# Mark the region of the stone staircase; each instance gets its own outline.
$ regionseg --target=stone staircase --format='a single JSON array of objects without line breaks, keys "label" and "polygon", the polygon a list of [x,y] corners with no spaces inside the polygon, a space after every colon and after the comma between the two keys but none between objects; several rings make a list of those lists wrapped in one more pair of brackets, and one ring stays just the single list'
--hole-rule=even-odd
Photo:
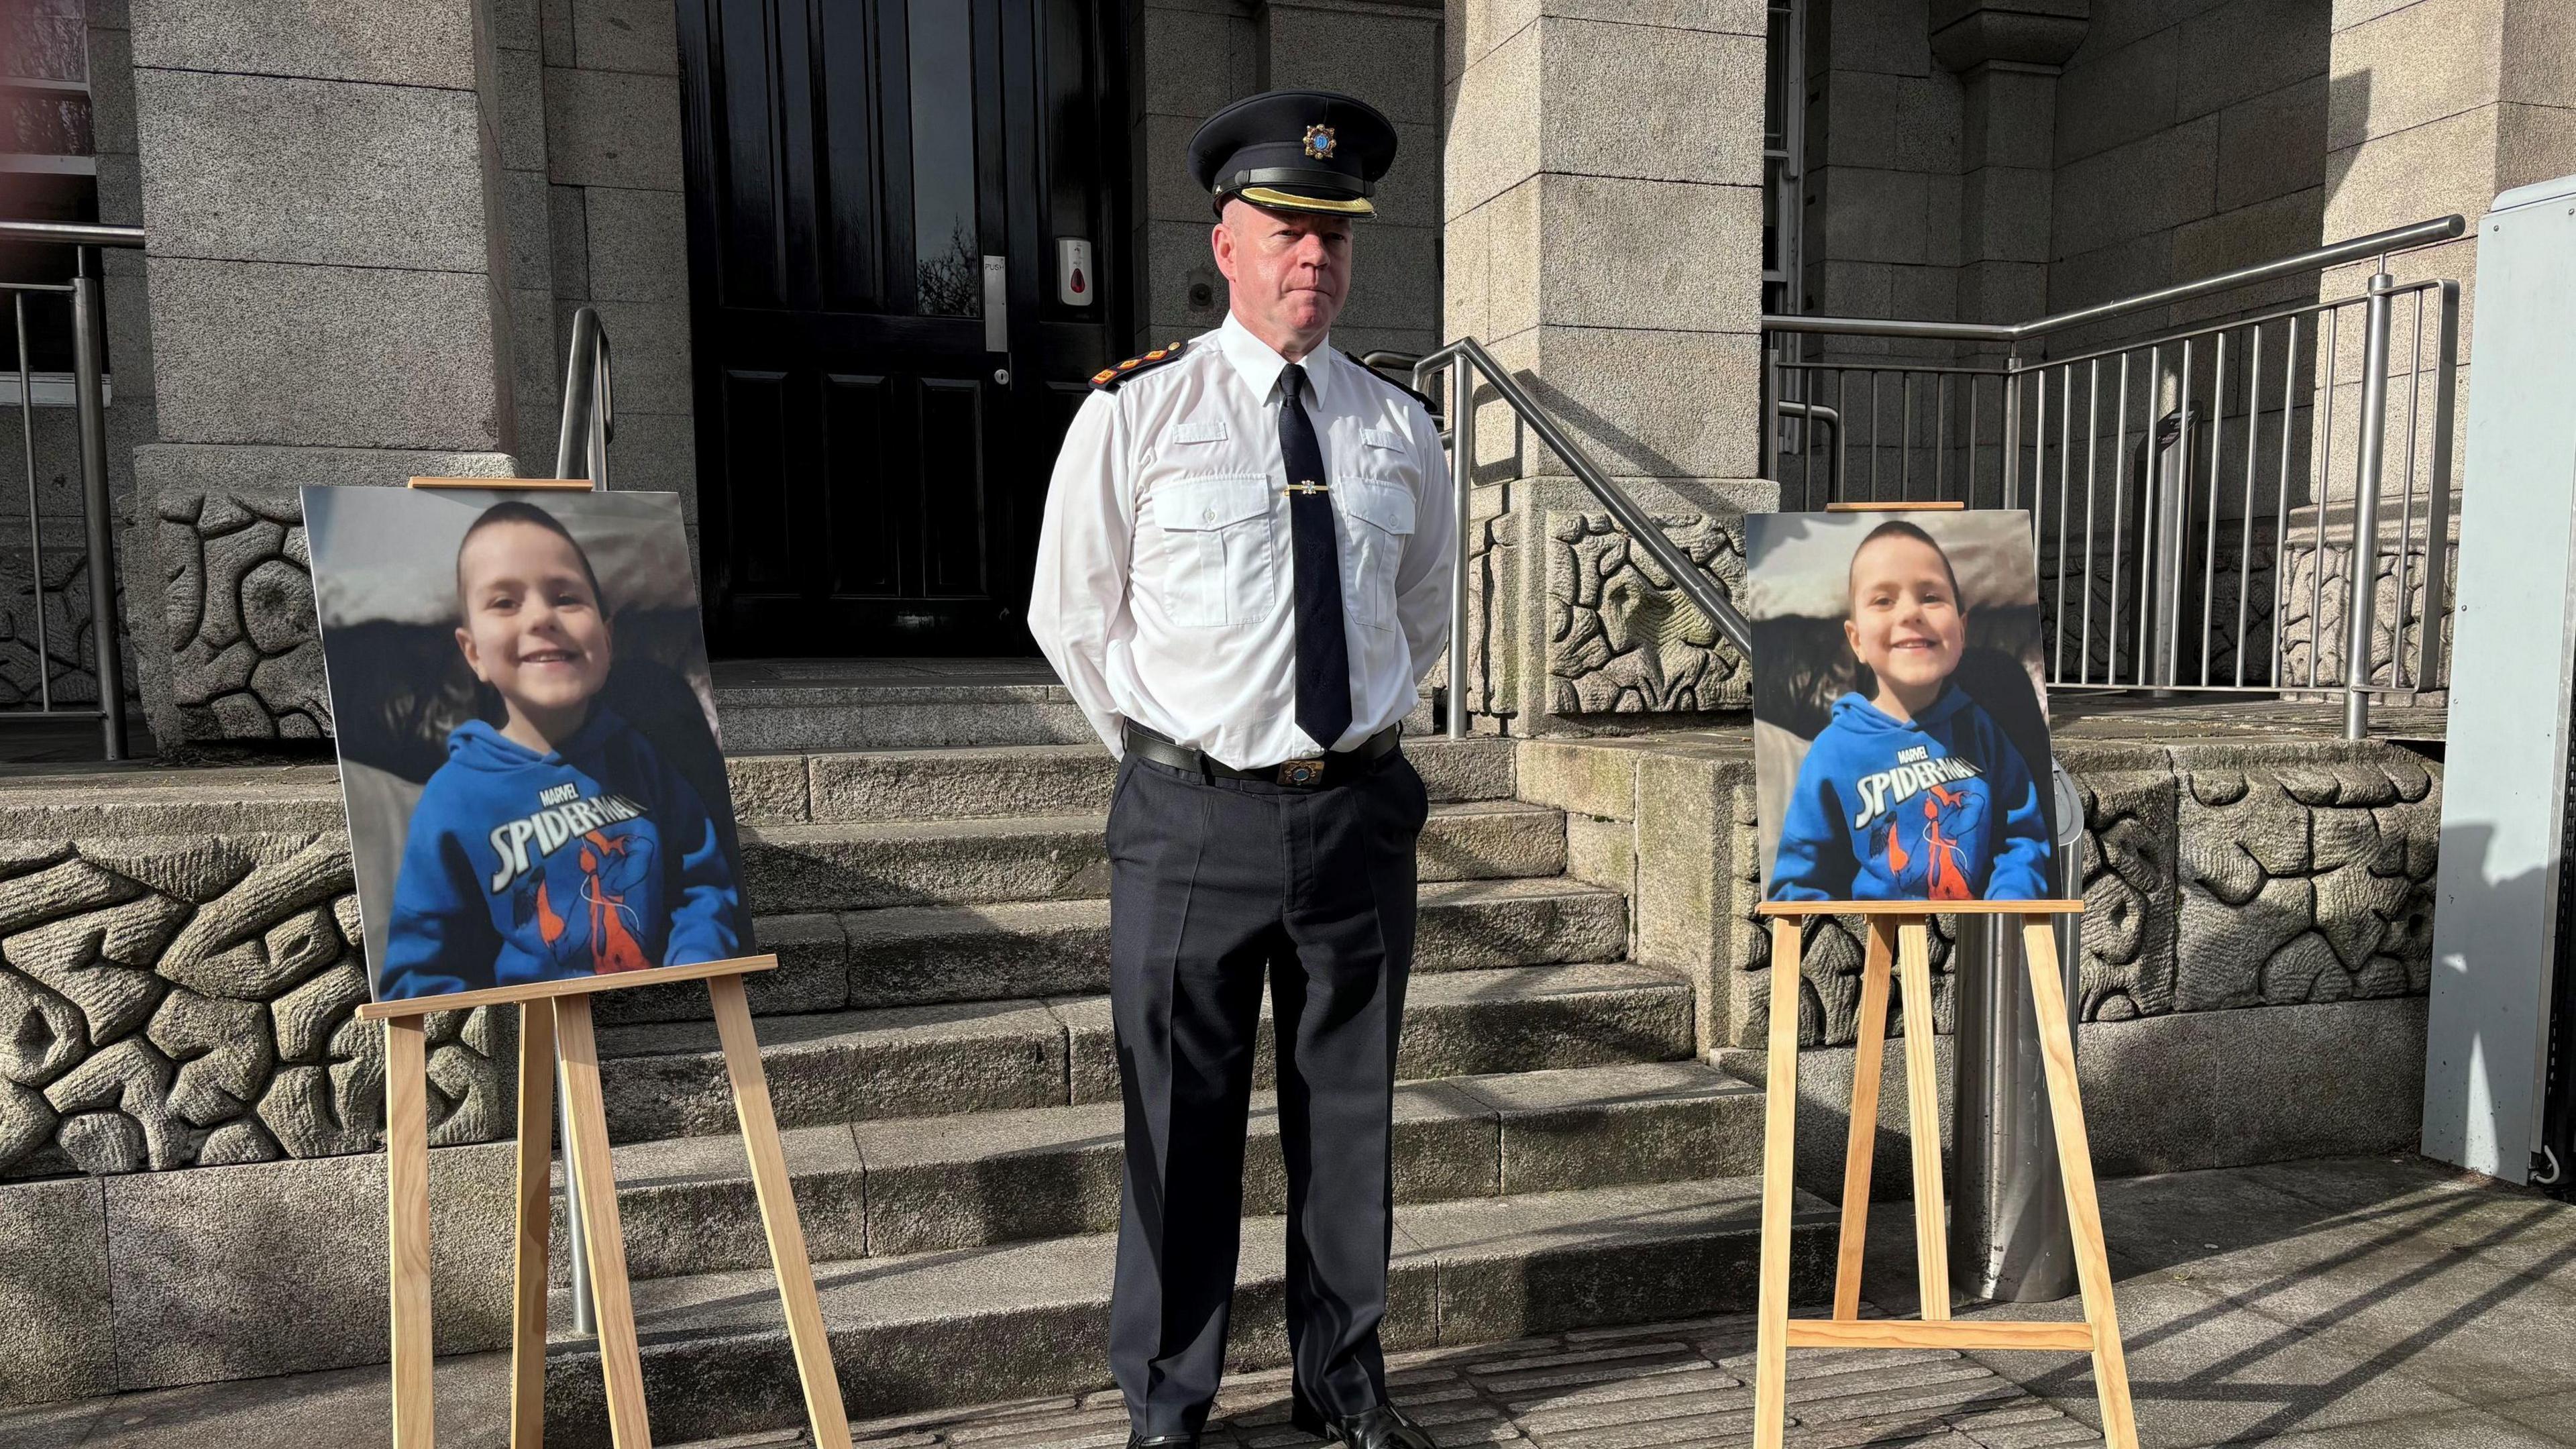
[{"label": "stone staircase", "polygon": [[[749,983],[791,1170],[850,1412],[870,1417],[1106,1385],[1105,1324],[1119,1195],[1121,1112],[1107,992],[1107,864],[1100,834],[1115,771],[1068,697],[1050,681],[736,685],[720,691],[761,941],[783,964]],[[1508,1339],[1527,1333],[1751,1308],[1756,1271],[1762,1093],[1697,1060],[1688,984],[1627,960],[1628,901],[1567,877],[1565,817],[1513,798],[1513,743],[1418,738],[1408,746],[1436,802],[1421,844],[1423,927],[1399,1054],[1394,1143],[1397,1226],[1386,1340],[1390,1349]],[[600,998],[603,1075],[655,1431],[674,1440],[799,1424],[803,1412],[703,991],[674,988]],[[1285,1362],[1283,1191],[1266,1040],[1259,1055],[1232,1360],[1244,1368]],[[548,1416],[566,1444],[607,1442],[595,1346],[573,1335],[560,1232]],[[1826,1281],[1830,1223],[1809,1214],[1796,1244],[1799,1297],[1819,1296]]]}]

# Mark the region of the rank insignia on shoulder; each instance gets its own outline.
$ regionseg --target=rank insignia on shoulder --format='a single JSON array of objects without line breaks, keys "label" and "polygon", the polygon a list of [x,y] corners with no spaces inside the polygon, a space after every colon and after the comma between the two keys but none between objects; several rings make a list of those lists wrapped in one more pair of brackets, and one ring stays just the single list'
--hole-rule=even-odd
[{"label": "rank insignia on shoulder", "polygon": [[1187,345],[1185,341],[1172,343],[1102,369],[1090,378],[1092,387],[1104,391],[1113,391],[1135,375],[1179,358]]}]

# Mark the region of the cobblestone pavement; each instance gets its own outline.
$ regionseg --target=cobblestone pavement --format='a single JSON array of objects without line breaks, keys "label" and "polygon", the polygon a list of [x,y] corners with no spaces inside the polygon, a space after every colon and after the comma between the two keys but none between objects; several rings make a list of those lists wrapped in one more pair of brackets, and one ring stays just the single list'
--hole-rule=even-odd
[{"label": "cobblestone pavement", "polygon": [[[2101,1188],[2142,1444],[2152,1449],[2259,1443],[2279,1449],[2565,1449],[2576,1444],[2576,1207],[2460,1176],[2418,1158],[2338,1159],[2108,1181]],[[1751,1321],[1735,1316],[1408,1354],[1390,1360],[1393,1393],[1442,1445],[1598,1449],[1675,1445],[1736,1449],[1751,1443]],[[1896,1444],[1934,1449],[2034,1449],[2100,1443],[2089,1367],[2074,1353],[1793,1353],[1790,1444],[1806,1449]],[[377,1367],[0,1412],[0,1449],[361,1449],[386,1443],[385,1373]],[[1119,1449],[1128,1424],[1112,1391],[861,1424],[863,1449]],[[438,1377],[439,1443],[447,1449],[503,1449],[507,1442],[506,1359],[482,1355],[442,1361]],[[1288,1427],[1284,1370],[1230,1378],[1207,1440],[1210,1449],[1295,1449],[1312,1441]],[[1865,1288],[1891,1314],[1913,1313],[1910,1214],[1884,1203],[1874,1216]],[[723,1449],[791,1449],[803,1435],[779,1432],[718,1441]],[[2074,1303],[1961,1312],[2068,1319]]]}]

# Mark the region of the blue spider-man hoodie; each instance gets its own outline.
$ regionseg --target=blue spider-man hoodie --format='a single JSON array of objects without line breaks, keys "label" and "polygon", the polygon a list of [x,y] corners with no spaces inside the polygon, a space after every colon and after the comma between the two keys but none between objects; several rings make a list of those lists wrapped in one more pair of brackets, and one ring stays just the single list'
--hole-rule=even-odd
[{"label": "blue spider-man hoodie", "polygon": [[553,752],[538,754],[478,720],[459,727],[448,738],[448,761],[430,777],[411,819],[379,976],[378,999],[392,999],[723,959],[739,954],[739,896],[717,830],[695,791],[618,714],[597,706],[584,726]]},{"label": "blue spider-man hoodie", "polygon": [[1855,692],[1841,696],[1804,758],[1782,825],[1767,893],[1773,900],[2022,900],[2047,898],[2049,846],[2037,785],[2020,755],[1986,711],[1954,686],[1912,721],[1897,721]]}]

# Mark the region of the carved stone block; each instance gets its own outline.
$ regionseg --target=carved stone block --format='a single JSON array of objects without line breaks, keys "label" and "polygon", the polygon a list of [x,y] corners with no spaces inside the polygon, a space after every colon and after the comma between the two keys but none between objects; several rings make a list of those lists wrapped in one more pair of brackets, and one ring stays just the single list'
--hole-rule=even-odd
[{"label": "carved stone block", "polygon": [[[352,1017],[367,993],[345,836],[226,830],[218,810],[200,835],[66,842],[10,841],[0,854],[0,1178],[75,1171],[114,1173],[371,1151],[379,1136],[384,1086],[381,1029]],[[442,1145],[493,1140],[509,1129],[510,1082],[501,1065],[515,1049],[505,1013],[443,1012],[430,1018],[432,1134]]]},{"label": "carved stone block", "polygon": [[87,1023],[70,1002],[19,972],[0,967],[0,1078],[28,1087],[41,1087],[62,1075],[89,1050]]},{"label": "carved stone block", "polygon": [[[1546,661],[1552,711],[1561,715],[1684,712],[1743,707],[1749,697],[1745,664],[1730,648],[1721,648],[1717,634],[1652,558],[1603,514],[1559,510],[1546,517]],[[1722,594],[1737,595],[1744,584],[1741,521],[1694,516],[1659,518],[1682,553],[1719,583]]]},{"label": "carved stone block", "polygon": [[2081,932],[2080,1020],[2123,1020],[2173,1011],[2176,937],[2175,877],[2176,781],[2170,770],[2077,772],[2076,780],[2085,808],[2085,827],[2078,864],[2081,896],[2088,903]]},{"label": "carved stone block", "polygon": [[308,555],[298,500],[290,490],[196,490],[166,493],[157,500],[158,550],[167,582],[164,612],[169,628],[171,694],[185,738],[325,737],[330,730]]},{"label": "carved stone block", "polygon": [[2201,749],[2184,753],[2179,803],[2179,933],[2175,1010],[2204,1010],[2408,995],[2427,981],[2439,806],[2437,782],[2423,763],[2399,749],[2376,748],[2308,761]]}]

